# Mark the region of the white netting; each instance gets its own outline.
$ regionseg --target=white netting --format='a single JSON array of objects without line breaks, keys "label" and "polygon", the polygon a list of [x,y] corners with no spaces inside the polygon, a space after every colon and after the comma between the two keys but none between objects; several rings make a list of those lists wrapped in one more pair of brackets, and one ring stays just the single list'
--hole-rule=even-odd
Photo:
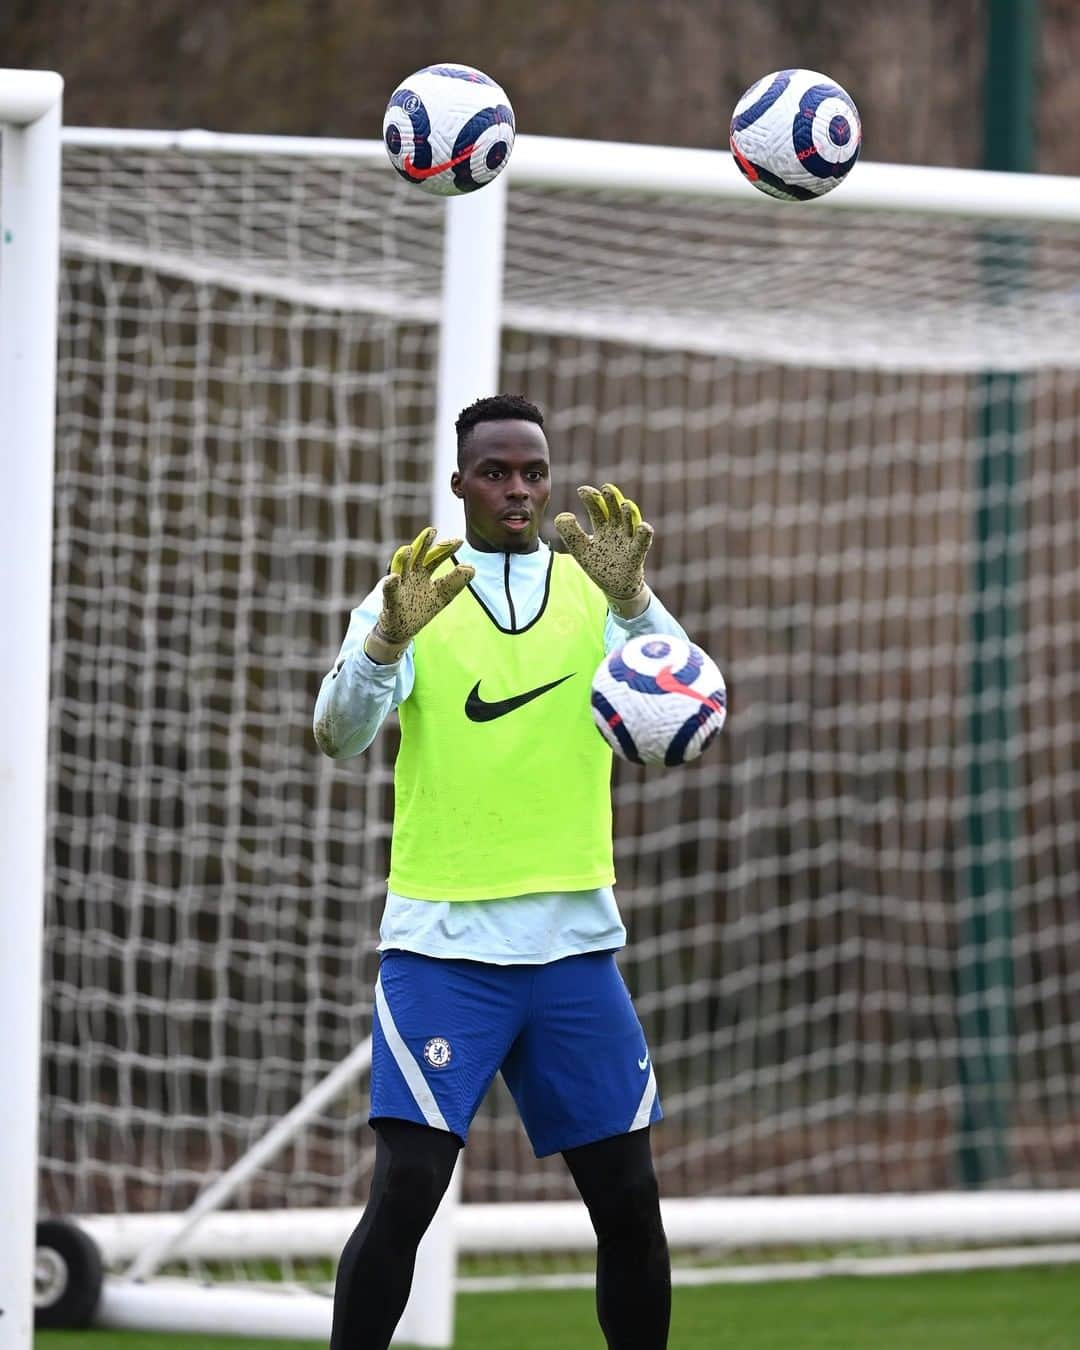
[{"label": "white netting", "polygon": [[[641,502],[657,531],[650,580],[727,676],[731,717],[713,751],[683,772],[617,770],[618,890],[632,938],[622,964],[648,1030],[667,1117],[655,1140],[665,1195],[931,1190],[952,1187],[975,1155],[1007,1186],[1080,1184],[1080,981],[1070,954],[1080,936],[1080,315],[1077,229],[728,203],[510,187],[502,385],[545,406],[556,484],[551,513],[575,505],[574,484],[610,477]],[[378,162],[67,147],[65,161],[52,709],[50,859],[41,1194],[45,1208],[70,1213],[180,1210],[368,1033],[390,818],[391,728],[360,761],[325,761],[310,738],[311,703],[348,618],[393,548],[427,522],[442,243],[440,210]],[[242,1207],[339,1207],[362,1199],[370,1159],[363,1082],[242,1192]],[[477,1122],[464,1173],[466,1202],[569,1196],[561,1162],[534,1163],[505,1091],[497,1085]]]}]

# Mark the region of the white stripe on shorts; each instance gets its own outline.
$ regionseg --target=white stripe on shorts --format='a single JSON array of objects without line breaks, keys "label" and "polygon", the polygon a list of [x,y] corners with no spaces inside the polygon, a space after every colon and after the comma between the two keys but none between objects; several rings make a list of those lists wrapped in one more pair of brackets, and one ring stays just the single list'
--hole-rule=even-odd
[{"label": "white stripe on shorts", "polygon": [[390,1011],[379,976],[375,988],[375,1000],[378,1019],[389,1048],[428,1125],[450,1132],[449,1127],[419,1066],[399,1033]]},{"label": "white stripe on shorts", "polygon": [[649,1124],[653,1105],[657,1094],[657,1084],[651,1061],[650,1063],[648,1080],[642,1097],[633,1120],[629,1127],[628,1133],[642,1128]]}]

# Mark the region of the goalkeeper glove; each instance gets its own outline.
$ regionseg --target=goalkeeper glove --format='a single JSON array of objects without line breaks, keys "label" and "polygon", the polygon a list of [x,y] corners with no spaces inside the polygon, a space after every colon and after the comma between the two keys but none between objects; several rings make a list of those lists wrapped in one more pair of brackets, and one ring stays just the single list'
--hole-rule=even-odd
[{"label": "goalkeeper glove", "polygon": [[433,577],[434,570],[461,545],[461,539],[451,539],[435,545],[436,527],[430,526],[420,532],[414,541],[397,549],[382,587],[382,608],[376,625],[364,642],[365,653],[377,663],[386,664],[398,660],[414,636],[463,590],[475,574],[475,568],[466,564],[459,564],[441,577]]},{"label": "goalkeeper glove", "polygon": [[638,505],[624,497],[614,484],[606,483],[599,490],[587,484],[578,488],[578,494],[584,505],[594,532],[591,536],[583,530],[571,512],[560,513],[554,520],[555,527],[567,549],[584,571],[607,597],[612,611],[624,618],[635,618],[646,609],[651,595],[644,581],[644,560],[653,539],[653,527],[643,520]]}]

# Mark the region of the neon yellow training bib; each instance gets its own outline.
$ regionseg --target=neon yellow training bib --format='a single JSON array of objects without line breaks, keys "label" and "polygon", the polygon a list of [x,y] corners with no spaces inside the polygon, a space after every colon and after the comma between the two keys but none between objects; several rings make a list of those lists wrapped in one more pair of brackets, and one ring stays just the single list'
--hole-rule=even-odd
[{"label": "neon yellow training bib", "polygon": [[462,901],[598,888],[615,882],[612,851],[611,752],[594,725],[590,709],[590,680],[604,653],[605,597],[569,556],[552,553],[546,601],[535,621],[515,633],[500,628],[470,588],[452,602],[414,639],[415,685],[400,710],[401,741],[395,767],[395,807],[389,888],[398,894],[417,899]]}]

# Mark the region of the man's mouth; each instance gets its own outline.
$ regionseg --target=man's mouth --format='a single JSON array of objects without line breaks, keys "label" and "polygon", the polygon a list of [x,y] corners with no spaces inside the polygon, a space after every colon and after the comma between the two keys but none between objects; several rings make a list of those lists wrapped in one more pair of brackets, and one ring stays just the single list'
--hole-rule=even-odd
[{"label": "man's mouth", "polygon": [[504,514],[501,518],[502,523],[508,528],[514,530],[519,530],[524,528],[529,525],[531,518],[529,513],[521,511],[515,511]]}]

